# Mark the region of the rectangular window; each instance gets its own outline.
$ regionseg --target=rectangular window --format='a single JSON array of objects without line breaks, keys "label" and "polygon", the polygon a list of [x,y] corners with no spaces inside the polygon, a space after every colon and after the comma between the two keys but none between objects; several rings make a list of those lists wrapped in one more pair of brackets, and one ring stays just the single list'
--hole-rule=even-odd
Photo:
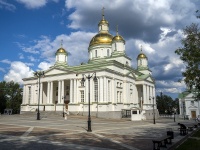
[{"label": "rectangular window", "polygon": [[81,82],[81,86],[84,87],[84,82]]},{"label": "rectangular window", "polygon": [[119,91],[117,91],[117,102],[119,102]]},{"label": "rectangular window", "polygon": [[82,90],[80,91],[81,95],[81,102],[84,102],[84,91]]},{"label": "rectangular window", "polygon": [[122,102],[122,92],[120,92],[120,102]]}]

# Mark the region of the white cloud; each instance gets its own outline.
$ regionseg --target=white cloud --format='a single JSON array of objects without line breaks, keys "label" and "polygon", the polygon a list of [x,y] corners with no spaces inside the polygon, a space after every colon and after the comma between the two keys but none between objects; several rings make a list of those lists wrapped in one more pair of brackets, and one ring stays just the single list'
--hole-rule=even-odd
[{"label": "white cloud", "polygon": [[40,70],[45,70],[49,69],[49,67],[53,65],[53,63],[43,62],[41,62],[38,66],[38,68],[42,69]]},{"label": "white cloud", "polygon": [[23,83],[22,79],[25,78],[33,76],[33,70],[29,69],[31,68],[29,67],[24,63],[19,61],[15,61],[11,63],[10,69],[8,73],[6,75],[5,73],[4,80],[8,82],[10,81],[19,82],[17,83],[21,84]]},{"label": "white cloud", "polygon": [[17,54],[19,55],[19,59],[24,59],[24,55],[21,53]]},{"label": "white cloud", "polygon": [[[50,62],[50,64],[53,64],[55,61],[55,54],[58,48],[59,49],[61,45],[61,40],[63,40],[63,46],[69,54],[68,59],[68,64],[71,65],[77,65],[81,63],[82,62],[86,62],[88,59],[88,50],[89,43],[91,39],[94,35],[96,33],[77,31],[79,32],[73,32],[69,35],[64,35],[66,34],[59,35],[53,40],[46,36],[42,36],[40,39],[36,40],[35,41],[35,45],[33,45],[29,47],[23,47],[23,49],[30,49],[33,51],[35,51],[40,52],[41,56],[40,54],[41,59],[45,60],[46,62]],[[33,60],[31,61],[35,60],[34,58],[29,56],[29,59]],[[81,54],[81,58],[80,56]]]},{"label": "white cloud", "polygon": [[16,8],[15,5],[11,4],[7,2],[5,1],[7,0],[0,0],[0,9],[6,8],[5,9],[13,12],[13,10],[14,12]]},{"label": "white cloud", "polygon": [[39,51],[38,50],[33,48],[34,47],[28,47],[23,44],[19,43],[20,42],[15,42],[19,48],[21,48],[24,52],[29,53],[35,54],[39,54]]},{"label": "white cloud", "polygon": [[1,60],[0,62],[7,64],[11,64],[11,61],[7,59],[3,59],[5,60]]},{"label": "white cloud", "polygon": [[28,58],[31,62],[35,62],[39,60],[37,59],[36,59],[32,56],[28,56]]},{"label": "white cloud", "polygon": [[5,69],[0,67],[0,71],[5,73],[6,72]]},{"label": "white cloud", "polygon": [[39,8],[45,6],[47,2],[47,0],[16,0],[16,1],[25,5],[25,7],[29,8],[30,9]]}]

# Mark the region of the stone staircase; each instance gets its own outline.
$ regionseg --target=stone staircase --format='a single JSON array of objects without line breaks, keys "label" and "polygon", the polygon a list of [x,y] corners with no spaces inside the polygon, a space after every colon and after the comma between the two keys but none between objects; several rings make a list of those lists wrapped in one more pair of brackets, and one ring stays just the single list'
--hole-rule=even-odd
[{"label": "stone staircase", "polygon": [[[59,117],[63,117],[63,112],[59,111],[54,112],[56,111],[40,111],[40,117],[43,118],[50,118]],[[37,115],[37,111],[31,112],[33,111],[26,112],[28,111],[22,111],[21,113],[20,111],[20,116],[27,117],[36,117]]]}]

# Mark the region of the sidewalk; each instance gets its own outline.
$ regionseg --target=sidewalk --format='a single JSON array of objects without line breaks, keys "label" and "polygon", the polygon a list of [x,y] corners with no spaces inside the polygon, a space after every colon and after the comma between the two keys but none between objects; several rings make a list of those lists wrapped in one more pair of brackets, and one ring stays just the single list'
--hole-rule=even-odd
[{"label": "sidewalk", "polygon": [[171,128],[174,132],[174,139],[172,140],[173,144],[168,146],[164,149],[168,149],[185,137],[179,135],[178,127],[177,122],[195,122],[188,120],[178,120],[174,123],[172,119],[157,119],[154,125],[152,120],[146,121],[136,121],[107,119],[92,118],[92,132],[87,132],[87,116],[68,116],[68,120],[64,120],[64,118],[60,117],[51,117],[43,118],[40,120],[36,120],[36,116],[10,115],[11,116],[4,115],[0,117],[0,145],[1,149],[6,150],[16,149],[20,150],[25,149],[37,150],[62,149],[69,150],[73,149],[84,150],[128,150],[149,150],[153,148],[152,139],[161,137],[162,135],[166,135],[167,128]]}]

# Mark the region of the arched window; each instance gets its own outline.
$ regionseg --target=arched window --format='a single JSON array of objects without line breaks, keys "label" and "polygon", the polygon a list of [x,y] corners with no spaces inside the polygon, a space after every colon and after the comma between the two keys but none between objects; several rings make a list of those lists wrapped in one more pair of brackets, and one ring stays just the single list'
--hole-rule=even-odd
[{"label": "arched window", "polygon": [[97,50],[95,50],[95,56],[97,59]]},{"label": "arched window", "polygon": [[115,51],[117,51],[117,44],[115,42]]},{"label": "arched window", "polygon": [[109,49],[107,49],[107,57],[109,57]]}]

